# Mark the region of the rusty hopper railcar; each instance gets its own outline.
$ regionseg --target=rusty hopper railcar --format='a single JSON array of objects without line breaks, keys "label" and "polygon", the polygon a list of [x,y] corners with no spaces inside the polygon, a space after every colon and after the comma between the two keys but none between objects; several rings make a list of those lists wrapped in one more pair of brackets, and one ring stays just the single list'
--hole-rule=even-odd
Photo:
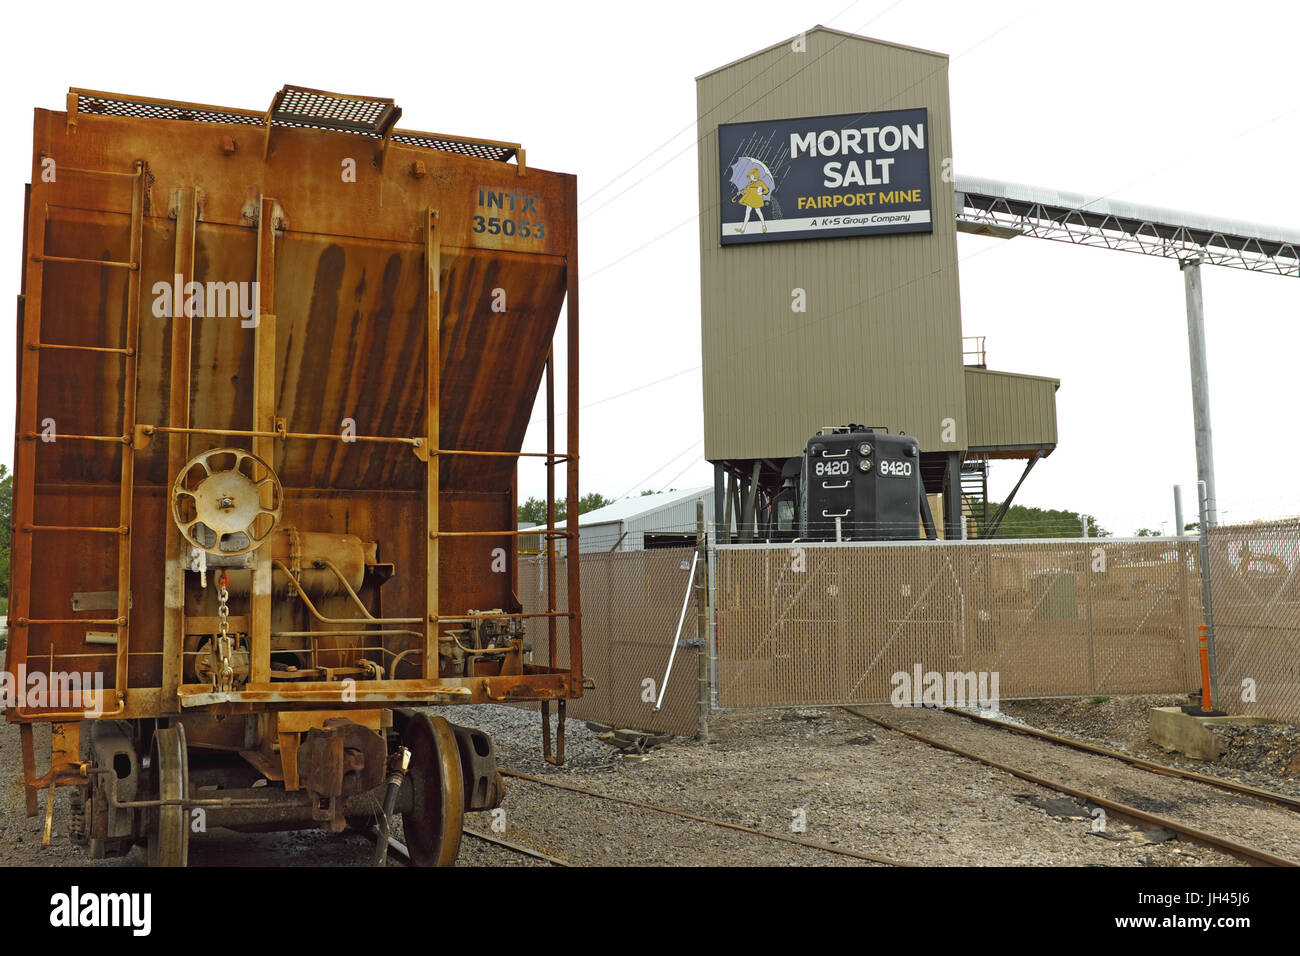
[{"label": "rusty hopper railcar", "polygon": [[[577,504],[577,268],[574,176],[529,168],[519,145],[398,129],[393,101],[284,87],[264,113],[72,89],[64,111],[36,110],[18,325],[18,395],[7,719],[20,724],[28,814],[47,788],[46,841],[57,786],[74,788],[72,834],[98,857],[144,842],[153,863],[184,865],[193,823],[259,829],[362,825],[389,795],[416,863],[450,864],[459,849],[462,812],[495,807],[504,793],[487,736],[412,708],[422,705],[521,701],[564,702],[582,693],[578,548],[569,547],[568,600],[527,622],[517,595],[516,468],[533,403],[545,376],[549,423],[545,457],[551,492],[562,464],[570,514]],[[568,448],[555,449],[552,340],[567,299]],[[37,759],[33,725],[51,724],[51,759]],[[549,642],[551,667],[532,664],[528,637]]]}]

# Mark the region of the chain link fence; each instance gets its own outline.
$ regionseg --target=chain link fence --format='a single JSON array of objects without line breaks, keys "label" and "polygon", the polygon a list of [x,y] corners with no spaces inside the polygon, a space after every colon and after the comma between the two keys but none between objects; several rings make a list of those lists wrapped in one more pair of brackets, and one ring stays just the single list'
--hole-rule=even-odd
[{"label": "chain link fence", "polygon": [[1211,589],[1220,699],[1214,705],[1228,713],[1273,718],[1300,724],[1300,517],[1280,520],[1215,527],[1208,536]]},{"label": "chain link fence", "polygon": [[[698,647],[678,648],[660,711],[653,710],[661,687],[690,578],[691,548],[581,554],[583,670],[597,685],[568,706],[570,717],[651,732],[693,735],[697,728],[698,672]],[[547,593],[545,556],[521,556],[519,597],[526,612],[546,611]],[[527,637],[533,648],[533,661],[549,664],[548,624],[542,619],[529,619]],[[559,666],[568,666],[567,619],[557,619]],[[695,600],[689,602],[682,639],[696,637]],[[567,574],[563,561],[556,568],[556,590],[562,605],[567,589]]]},{"label": "chain link fence", "polygon": [[1197,541],[1173,538],[1103,539],[969,543],[744,545],[717,548],[716,610],[717,702],[721,707],[762,707],[887,702],[897,693],[909,693],[926,675],[982,675],[1000,698],[1138,693],[1183,693],[1200,686],[1194,627],[1201,619]]},{"label": "chain link fence", "polygon": [[[1001,698],[1184,693],[1200,689],[1196,627],[1202,621],[1200,547],[1197,538],[1101,538],[897,544],[722,545],[714,551],[715,706],[770,707],[889,702],[903,692],[917,698],[922,677],[972,675]],[[582,554],[584,670],[598,685],[569,708],[575,718],[642,730],[688,735],[696,732],[698,648],[679,647],[661,711],[653,711],[689,581],[690,548]],[[1300,722],[1300,518],[1214,528],[1208,539],[1220,694],[1219,706],[1231,713]],[[522,557],[520,597],[527,611],[546,609],[545,560]],[[533,618],[528,626],[536,662],[547,662],[547,622]],[[567,620],[557,621],[560,664],[567,664]],[[695,602],[688,602],[683,640],[695,635]],[[557,568],[556,593],[567,593],[563,562]]]}]

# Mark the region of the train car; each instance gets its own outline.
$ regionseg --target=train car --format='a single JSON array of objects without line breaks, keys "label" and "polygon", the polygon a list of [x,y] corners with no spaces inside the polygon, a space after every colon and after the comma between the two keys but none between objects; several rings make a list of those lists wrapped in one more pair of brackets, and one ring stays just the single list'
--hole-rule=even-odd
[{"label": "train car", "polygon": [[825,428],[807,441],[799,472],[801,538],[805,540],[851,541],[920,539],[923,519],[928,530],[932,526],[922,485],[917,440],[905,434],[890,435],[886,429],[853,425]]},{"label": "train car", "polygon": [[[529,167],[519,144],[400,129],[394,101],[285,86],[259,111],[71,89],[64,110],[36,109],[19,308],[14,516],[6,682],[18,691],[5,716],[20,726],[28,814],[45,790],[47,842],[58,788],[72,787],[72,835],[97,858],[144,844],[151,864],[184,865],[195,826],[274,830],[317,826],[334,832],[400,813],[411,859],[420,866],[455,862],[464,813],[496,807],[504,792],[488,735],[429,713],[431,705],[541,701],[547,759],[562,761],[564,702],[583,693],[578,547],[570,547],[564,606],[551,583],[547,611],[523,615],[517,593],[516,482],[521,454],[545,460],[552,504],[561,465],[570,515],[578,510],[576,177]],[[554,337],[566,304],[567,449],[555,447]],[[548,394],[548,448],[524,453],[522,439],[543,381]],[[529,635],[548,642],[553,667],[531,663]],[[35,725],[50,724],[49,762],[37,756]],[[550,701],[560,710],[556,754],[550,755]]]}]

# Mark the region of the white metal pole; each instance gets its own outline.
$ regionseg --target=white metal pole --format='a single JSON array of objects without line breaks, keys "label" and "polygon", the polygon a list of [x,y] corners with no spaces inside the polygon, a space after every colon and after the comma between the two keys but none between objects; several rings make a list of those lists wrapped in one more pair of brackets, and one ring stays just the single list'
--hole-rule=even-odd
[{"label": "white metal pole", "polygon": [[695,571],[700,553],[696,550],[693,556],[681,613],[671,649],[670,656],[660,688],[659,695],[653,711],[657,712],[660,710],[680,639],[681,633],[690,599],[695,583]]},{"label": "white metal pole", "polygon": [[1204,506],[1202,510],[1202,531],[1218,524],[1217,497],[1215,482],[1212,432],[1211,428],[1203,301],[1199,258],[1191,258],[1180,263],[1185,281],[1186,305],[1198,480],[1204,484]]}]

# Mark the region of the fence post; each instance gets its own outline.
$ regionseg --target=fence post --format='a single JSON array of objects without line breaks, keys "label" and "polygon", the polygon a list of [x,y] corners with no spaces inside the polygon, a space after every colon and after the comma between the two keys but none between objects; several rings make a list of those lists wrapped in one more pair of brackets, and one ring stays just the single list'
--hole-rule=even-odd
[{"label": "fence post", "polygon": [[1212,699],[1220,709],[1224,709],[1219,692],[1215,629],[1213,614],[1210,564],[1209,521],[1209,501],[1206,481],[1198,481],[1199,528],[1202,589],[1203,617],[1208,630],[1208,650],[1211,692]]},{"label": "fence post", "polygon": [[1093,559],[1091,549],[1085,544],[1082,554],[1084,566],[1084,596],[1086,615],[1088,659],[1088,677],[1090,690],[1093,695],[1097,694],[1095,633],[1093,613],[1092,572]]},{"label": "fence post", "polygon": [[711,530],[706,527],[706,555],[709,559],[706,576],[707,614],[704,650],[708,657],[708,688],[710,709],[720,709],[719,692],[718,623],[718,595],[719,557],[718,545],[720,544],[719,532],[715,514],[714,524]]},{"label": "fence post", "polygon": [[705,509],[703,499],[696,502],[696,546],[699,557],[697,564],[695,587],[698,691],[697,706],[697,736],[703,742],[709,742],[709,643],[707,639],[707,583],[709,578],[707,530],[705,520]]}]

